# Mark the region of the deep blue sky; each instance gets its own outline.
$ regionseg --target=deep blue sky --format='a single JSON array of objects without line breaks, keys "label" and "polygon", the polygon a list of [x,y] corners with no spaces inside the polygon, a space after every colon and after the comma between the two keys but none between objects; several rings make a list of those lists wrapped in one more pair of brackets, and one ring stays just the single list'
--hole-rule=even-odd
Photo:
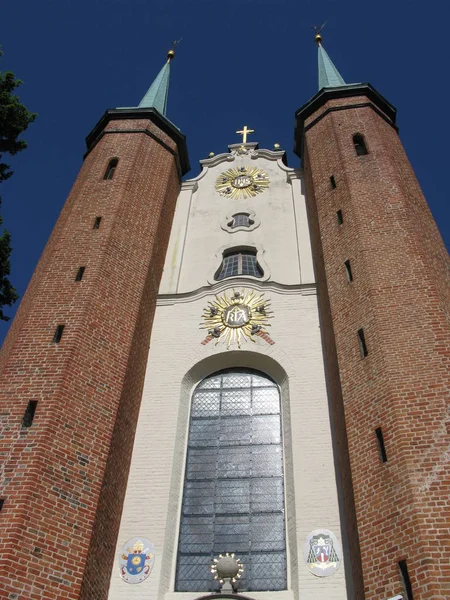
[{"label": "deep blue sky", "polygon": [[[375,2],[356,0],[159,0],[19,0],[1,3],[0,41],[5,55],[0,61],[0,70],[12,70],[25,82],[18,94],[29,109],[40,114],[25,135],[29,148],[10,161],[16,174],[1,186],[4,223],[13,236],[12,281],[22,296],[49,235],[81,165],[86,136],[107,108],[136,105],[162,66],[171,41],[183,37],[172,70],[167,116],[186,134],[192,169],[188,177],[198,174],[198,161],[212,151],[218,154],[240,138],[234,132],[245,124],[257,131],[253,139],[269,149],[277,141],[288,151],[289,166],[298,166],[298,160],[292,152],[294,112],[317,91],[317,53],[311,26],[329,20],[323,34],[326,49],[347,83],[368,81],[398,109],[400,136],[446,242],[450,246],[449,206],[448,199],[449,173],[448,51],[445,36],[450,10],[443,0],[379,0]],[[10,326],[0,321],[0,341]]]}]

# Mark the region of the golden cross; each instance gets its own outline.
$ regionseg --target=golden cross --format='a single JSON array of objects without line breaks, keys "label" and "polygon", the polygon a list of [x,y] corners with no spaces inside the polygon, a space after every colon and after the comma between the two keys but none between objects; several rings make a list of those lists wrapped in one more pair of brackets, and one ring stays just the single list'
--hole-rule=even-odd
[{"label": "golden cross", "polygon": [[254,133],[255,130],[248,129],[246,125],[245,125],[242,130],[238,131],[235,132],[238,134],[242,134],[243,137],[242,142],[243,144],[247,143],[247,135],[253,133]]}]

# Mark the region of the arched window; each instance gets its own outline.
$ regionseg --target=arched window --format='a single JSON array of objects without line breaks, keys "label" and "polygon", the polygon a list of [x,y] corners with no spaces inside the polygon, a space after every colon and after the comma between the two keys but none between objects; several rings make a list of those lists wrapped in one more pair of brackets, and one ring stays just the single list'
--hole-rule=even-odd
[{"label": "arched window", "polygon": [[210,573],[211,560],[226,552],[235,553],[244,565],[244,571],[237,585],[240,591],[251,590],[265,591],[286,589],[286,553],[284,508],[283,453],[279,389],[273,380],[258,371],[236,368],[213,374],[202,381],[195,390],[192,399],[183,500],[181,517],[176,578],[176,591],[215,591],[219,588]]},{"label": "arched window", "polygon": [[237,213],[233,215],[232,214],[232,219],[233,220],[228,223],[229,227],[233,228],[242,227],[250,227],[250,225],[254,224],[254,222],[250,217],[248,213]]},{"label": "arched window", "polygon": [[367,155],[368,153],[364,138],[361,134],[355,134],[353,137],[353,141],[356,153],[358,156]]},{"label": "arched window", "polygon": [[257,261],[256,250],[254,249],[239,250],[235,249],[232,249],[225,252],[223,256],[223,260],[221,265],[215,276],[215,280],[219,280],[240,275],[246,275],[260,278],[263,277],[263,271]]},{"label": "arched window", "polygon": [[104,175],[104,180],[111,180],[114,176],[119,160],[118,158],[114,158],[110,160]]}]

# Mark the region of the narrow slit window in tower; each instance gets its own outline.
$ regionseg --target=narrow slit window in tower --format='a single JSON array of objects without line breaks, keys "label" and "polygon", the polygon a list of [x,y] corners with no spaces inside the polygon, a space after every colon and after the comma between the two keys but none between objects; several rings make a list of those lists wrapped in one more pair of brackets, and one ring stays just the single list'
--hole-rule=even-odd
[{"label": "narrow slit window in tower", "polygon": [[344,221],[343,216],[342,210],[338,210],[336,214],[337,216],[338,224],[341,225],[342,225]]},{"label": "narrow slit window in tower", "polygon": [[99,216],[97,217],[96,217],[94,222],[93,229],[98,229],[100,228],[100,224],[102,219],[103,218]]},{"label": "narrow slit window in tower", "polygon": [[113,179],[119,160],[118,158],[114,158],[110,160],[104,175],[104,180],[109,180]]},{"label": "narrow slit window in tower", "polygon": [[353,276],[351,267],[350,262],[350,260],[346,260],[344,263],[346,271],[348,283],[353,281]]},{"label": "narrow slit window in tower", "polygon": [[412,587],[410,579],[408,572],[407,564],[406,560],[402,560],[398,562],[399,568],[403,586],[406,596],[406,600],[413,600],[413,596]]},{"label": "narrow slit window in tower", "polygon": [[22,420],[22,428],[28,428],[32,426],[36,409],[38,402],[37,400],[30,400],[24,413]]},{"label": "narrow slit window in tower", "polygon": [[53,343],[58,344],[60,341],[62,337],[64,329],[64,325],[58,325],[56,328],[53,338]]},{"label": "narrow slit window in tower", "polygon": [[353,142],[355,149],[356,153],[358,156],[367,155],[368,153],[366,145],[364,138],[361,134],[355,134],[353,137]]},{"label": "narrow slit window in tower", "polygon": [[331,188],[334,189],[337,187],[335,179],[334,175],[330,176],[330,180]]},{"label": "narrow slit window in tower", "polygon": [[381,427],[380,427],[375,430],[375,431],[379,447],[380,458],[382,462],[387,462],[387,455],[385,446],[384,441],[383,433]]},{"label": "narrow slit window in tower", "polygon": [[359,329],[357,333],[358,335],[358,339],[362,358],[363,358],[367,357],[368,353],[367,344],[366,344],[364,331],[361,327],[361,329]]},{"label": "narrow slit window in tower", "polygon": [[2,510],[5,500],[0,498],[0,511]]},{"label": "narrow slit window in tower", "polygon": [[85,270],[86,267],[84,266],[82,266],[78,269],[75,280],[77,282],[82,281]]}]

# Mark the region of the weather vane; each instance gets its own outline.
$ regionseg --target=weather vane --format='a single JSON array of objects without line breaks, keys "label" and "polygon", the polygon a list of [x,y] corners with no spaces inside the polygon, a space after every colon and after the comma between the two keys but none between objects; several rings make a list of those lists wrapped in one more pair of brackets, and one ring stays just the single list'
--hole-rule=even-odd
[{"label": "weather vane", "polygon": [[168,52],[167,56],[168,58],[168,62],[170,62],[175,56],[175,48],[179,45],[183,38],[180,38],[177,42],[175,39],[172,43],[172,47]]},{"label": "weather vane", "polygon": [[319,27],[315,25],[313,28],[315,32],[315,40],[320,46],[322,39],[321,32],[326,25],[327,23],[327,21],[326,21]]}]

